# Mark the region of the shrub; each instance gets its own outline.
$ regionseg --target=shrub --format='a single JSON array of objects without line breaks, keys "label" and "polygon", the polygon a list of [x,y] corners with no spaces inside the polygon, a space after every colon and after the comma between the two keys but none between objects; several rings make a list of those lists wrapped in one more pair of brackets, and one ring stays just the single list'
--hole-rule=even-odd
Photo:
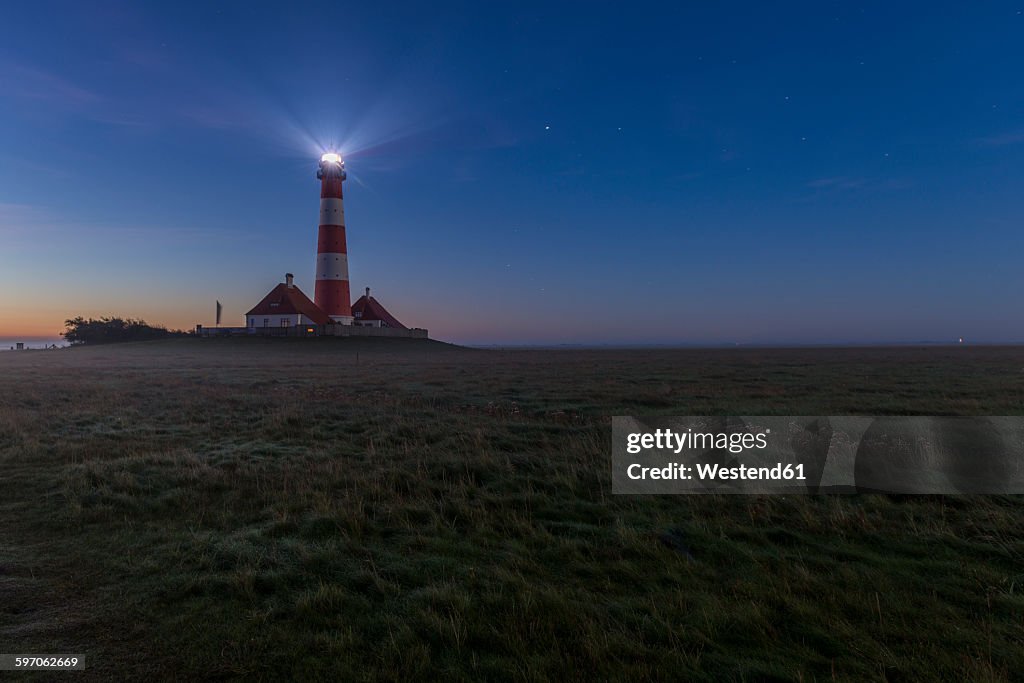
[{"label": "shrub", "polygon": [[185,332],[178,330],[172,331],[162,326],[152,326],[140,319],[113,317],[92,318],[86,319],[80,316],[65,321],[64,339],[71,344],[96,344],[159,339],[178,336],[185,336]]}]

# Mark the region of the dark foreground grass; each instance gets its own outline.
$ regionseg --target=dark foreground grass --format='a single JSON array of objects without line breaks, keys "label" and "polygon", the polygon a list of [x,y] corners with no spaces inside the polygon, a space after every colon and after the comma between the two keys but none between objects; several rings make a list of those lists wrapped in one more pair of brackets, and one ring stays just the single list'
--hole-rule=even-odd
[{"label": "dark foreground grass", "polygon": [[1013,680],[1024,670],[1024,510],[1016,497],[624,497],[610,495],[610,416],[616,414],[1024,414],[1024,348],[976,348],[515,352],[472,351],[403,340],[182,341],[0,355],[0,652],[85,652],[89,668],[81,678],[304,680]]}]

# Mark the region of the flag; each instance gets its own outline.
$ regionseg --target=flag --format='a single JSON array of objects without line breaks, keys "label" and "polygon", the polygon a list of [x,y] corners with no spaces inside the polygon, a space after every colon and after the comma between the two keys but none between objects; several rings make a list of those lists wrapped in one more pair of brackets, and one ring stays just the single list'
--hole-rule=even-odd
[{"label": "flag", "polygon": [[216,300],[216,325],[220,326],[219,325],[221,321],[222,306],[220,302]]}]

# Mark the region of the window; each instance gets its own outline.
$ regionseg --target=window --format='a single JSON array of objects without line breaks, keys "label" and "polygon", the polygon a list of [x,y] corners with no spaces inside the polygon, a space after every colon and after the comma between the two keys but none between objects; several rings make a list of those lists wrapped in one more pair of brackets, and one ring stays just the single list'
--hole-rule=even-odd
[{"label": "window", "polygon": [[254,316],[249,318],[248,326],[251,328],[255,327],[255,320]]},{"label": "window", "polygon": [[280,321],[280,326],[283,327],[288,327],[290,324],[290,320],[287,318],[281,318]]},{"label": "window", "polygon": [[269,318],[264,318],[263,321],[263,327],[269,327]]}]

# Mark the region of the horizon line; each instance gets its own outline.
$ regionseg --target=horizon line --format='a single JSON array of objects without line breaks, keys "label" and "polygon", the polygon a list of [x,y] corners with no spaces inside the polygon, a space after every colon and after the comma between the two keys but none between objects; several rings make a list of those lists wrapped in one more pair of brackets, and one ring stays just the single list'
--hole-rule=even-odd
[{"label": "horizon line", "polygon": [[[1024,340],[962,340],[953,339],[937,340],[849,340],[827,341],[816,340],[754,341],[741,342],[731,341],[672,341],[660,342],[626,341],[532,342],[462,342],[430,337],[435,341],[443,341],[468,348],[487,349],[593,349],[610,348],[619,349],[724,348],[808,348],[812,347],[827,348],[918,346],[1024,346]],[[22,336],[0,336],[0,344],[40,342],[66,342],[63,336],[26,335]]]}]

